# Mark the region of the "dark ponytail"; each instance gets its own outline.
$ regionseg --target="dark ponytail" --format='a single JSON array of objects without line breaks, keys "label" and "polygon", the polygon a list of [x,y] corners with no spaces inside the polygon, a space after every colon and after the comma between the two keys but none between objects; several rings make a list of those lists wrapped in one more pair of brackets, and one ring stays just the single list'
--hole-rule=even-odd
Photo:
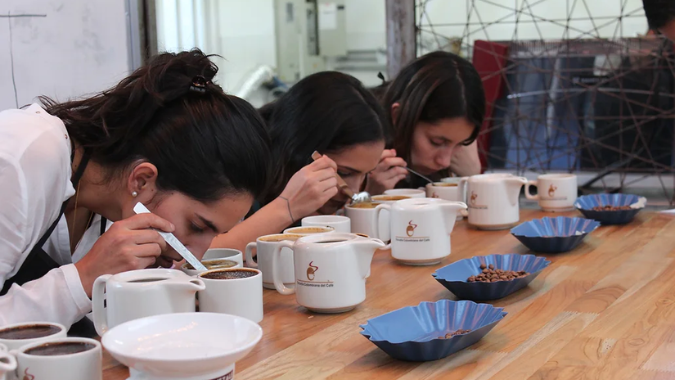
[{"label": "dark ponytail", "polygon": [[158,168],[158,185],[161,190],[181,192],[197,200],[206,202],[218,199],[228,192],[247,192],[258,197],[266,187],[267,172],[270,160],[269,139],[261,119],[253,107],[244,100],[225,94],[220,87],[212,82],[218,70],[206,55],[197,49],[188,52],[160,54],[112,88],[89,98],[59,103],[44,97],[40,98],[49,113],[63,120],[72,139],[91,154],[91,159],[105,168],[111,176],[120,173],[137,160],[147,160]]}]

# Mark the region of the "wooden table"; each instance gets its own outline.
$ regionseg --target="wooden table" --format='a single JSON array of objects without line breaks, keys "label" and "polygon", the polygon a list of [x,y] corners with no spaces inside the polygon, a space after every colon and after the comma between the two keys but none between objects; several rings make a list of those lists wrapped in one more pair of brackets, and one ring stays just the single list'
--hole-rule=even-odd
[{"label": "wooden table", "polygon": [[[402,307],[446,298],[454,299],[453,295],[430,276],[435,269],[460,259],[495,253],[527,253],[527,249],[506,231],[492,232],[474,230],[461,221],[452,234],[452,255],[440,265],[429,267],[413,267],[396,264],[388,252],[375,253],[367,286],[367,300],[353,311],[338,315],[314,315],[296,304],[294,296],[283,296],[274,291],[264,290],[265,317],[261,324],[265,334],[251,354],[237,364],[236,379],[492,379],[629,379],[652,380],[675,379],[675,217],[643,211],[630,225],[600,227],[575,250],[564,254],[546,255],[553,263],[526,288],[491,304],[502,307],[509,313],[495,328],[478,343],[445,359],[423,363],[402,362],[392,359],[361,335],[359,326],[368,319]],[[128,371],[105,354],[104,380],[126,379]],[[544,216],[540,211],[521,210],[521,219],[527,220]]]}]

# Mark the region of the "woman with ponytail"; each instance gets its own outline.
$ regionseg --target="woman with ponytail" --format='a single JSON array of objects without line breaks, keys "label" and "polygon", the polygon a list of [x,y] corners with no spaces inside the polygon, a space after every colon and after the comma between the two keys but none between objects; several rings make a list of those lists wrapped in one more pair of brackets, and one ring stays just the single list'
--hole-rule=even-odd
[{"label": "woman with ponytail", "polygon": [[[216,236],[227,231],[246,215],[256,197],[260,197],[267,185],[267,170],[271,161],[269,139],[262,119],[246,101],[226,94],[212,81],[218,68],[199,50],[175,54],[167,53],[157,56],[115,86],[92,97],[60,103],[43,97],[40,104],[33,104],[25,108],[0,112],[0,286],[0,325],[39,320],[78,326],[83,335],[90,335],[85,316],[91,309],[90,297],[94,280],[101,275],[151,267],[169,267],[182,258],[169,247],[155,230],[171,232],[199,259]],[[152,213],[135,215],[133,209],[137,202],[143,203]]]},{"label": "woman with ponytail", "polygon": [[378,166],[368,177],[367,190],[372,194],[378,194],[395,187],[415,188],[426,185],[426,181],[407,172],[408,167],[436,181],[452,175],[466,176],[480,173],[481,167],[475,140],[484,117],[485,99],[481,78],[470,62],[452,53],[437,51],[420,57],[405,67],[392,82],[374,89],[388,114],[391,127],[387,147]]}]

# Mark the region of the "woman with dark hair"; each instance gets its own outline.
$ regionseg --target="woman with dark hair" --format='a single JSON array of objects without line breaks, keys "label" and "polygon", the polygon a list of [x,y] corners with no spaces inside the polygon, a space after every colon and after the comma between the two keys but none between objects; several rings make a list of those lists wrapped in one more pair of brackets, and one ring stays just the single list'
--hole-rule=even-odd
[{"label": "woman with dark hair", "polygon": [[378,89],[382,94],[381,102],[388,114],[392,128],[388,136],[388,150],[384,151],[379,166],[368,176],[367,191],[374,195],[395,187],[410,187],[415,188],[426,185],[426,181],[408,173],[406,166],[434,180],[449,176],[453,173],[462,176],[479,174],[481,169],[475,141],[484,118],[485,98],[481,78],[470,62],[452,53],[438,51],[420,57],[405,67],[391,83],[385,84],[386,90]]},{"label": "woman with dark hair", "polygon": [[[241,249],[260,236],[279,232],[306,216],[317,214],[333,214],[350,200],[345,194],[339,193],[335,173],[339,174],[353,191],[359,191],[368,173],[376,167],[384,148],[384,132],[387,121],[383,110],[373,95],[356,79],[348,75],[336,72],[322,72],[306,77],[293,86],[280,99],[262,108],[260,112],[266,119],[272,142],[272,155],[277,167],[270,193],[260,202],[265,205],[229,232],[214,239],[213,247],[229,247]],[[316,151],[323,155],[322,159],[312,162],[312,154]]]},{"label": "woman with dark hair", "polygon": [[[161,54],[113,87],[92,97],[60,103],[42,97],[42,105],[34,104],[26,108],[0,112],[0,221],[0,325],[36,320],[56,322],[73,327],[86,325],[93,282],[100,275],[158,266],[169,267],[182,257],[170,248],[154,229],[172,232],[199,259],[216,235],[227,231],[246,215],[253,202],[265,189],[270,158],[268,137],[263,122],[254,108],[241,99],[227,95],[212,80],[218,69],[200,50],[174,54]],[[143,203],[153,213],[135,215],[132,209],[137,202]]]}]

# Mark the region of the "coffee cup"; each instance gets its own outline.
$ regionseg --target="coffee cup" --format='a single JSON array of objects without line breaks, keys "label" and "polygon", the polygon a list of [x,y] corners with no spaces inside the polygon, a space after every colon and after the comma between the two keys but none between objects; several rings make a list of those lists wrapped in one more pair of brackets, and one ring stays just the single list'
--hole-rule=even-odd
[{"label": "coffee cup", "polygon": [[[367,238],[353,234],[338,233],[302,237],[295,242],[284,241],[274,249],[273,258],[273,266],[275,273],[275,287],[283,295],[295,294],[297,303],[311,311],[322,313],[339,313],[349,311],[364,301],[366,297],[366,279],[370,272],[370,266],[374,252],[384,246],[383,242],[377,239]],[[288,286],[280,281],[280,267],[281,252],[284,247],[293,251],[293,257],[295,278],[295,286]]]},{"label": "coffee cup", "polygon": [[236,249],[226,248],[213,248],[208,250],[203,254],[202,260],[222,259],[228,259],[237,262],[239,267],[243,267],[243,256],[242,252]]},{"label": "coffee cup", "polygon": [[384,190],[384,195],[393,196],[406,196],[410,198],[422,198],[426,197],[425,192],[424,190],[420,189],[390,189],[385,191]]},{"label": "coffee cup", "polygon": [[198,293],[200,312],[207,312],[229,314],[246,318],[257,323],[263,320],[263,295],[262,284],[263,278],[261,270],[249,268],[228,268],[211,270],[199,274],[198,278],[204,282],[205,288]]},{"label": "coffee cup", "polygon": [[[290,234],[274,234],[260,237],[254,242],[249,243],[246,247],[245,254],[247,267],[259,269],[262,273],[263,287],[269,289],[275,289],[274,282],[274,272],[272,266],[272,255],[275,247],[283,241],[295,241],[301,236]],[[295,281],[292,251],[283,248],[280,259],[282,282],[291,286]],[[256,249],[257,255],[256,254],[257,261],[253,261],[253,249]]]},{"label": "coffee cup", "polygon": [[[463,190],[465,186],[460,186],[459,181],[460,183],[461,178],[451,177],[453,179],[457,179],[457,181],[449,182],[437,182],[426,184],[426,194],[428,198],[436,198],[456,202],[464,202],[465,195]],[[457,214],[457,219],[460,220],[464,217],[461,212]]]},{"label": "coffee cup", "polygon": [[58,338],[48,341],[31,343],[11,352],[17,358],[17,366],[16,373],[19,379],[57,379],[80,380],[93,380],[102,379],[102,353],[101,344],[96,340],[85,338]]},{"label": "coffee cup", "polygon": [[451,254],[451,242],[450,235],[454,227],[457,212],[467,209],[467,205],[461,202],[453,202],[441,199],[424,198],[422,199],[410,199],[397,202],[392,205],[385,205],[385,208],[391,208],[390,225],[392,239],[390,245],[393,258],[402,263],[412,265],[431,265],[439,263],[443,259]]},{"label": "coffee cup", "polygon": [[347,217],[349,217],[351,221],[351,233],[363,234],[371,237],[378,238],[384,241],[389,240],[389,233],[382,233],[379,230],[378,225],[381,224],[388,227],[384,230],[388,232],[389,220],[388,212],[382,213],[380,217],[384,219],[383,223],[379,223],[378,216],[379,211],[385,207],[382,204],[374,202],[367,203],[361,203],[350,205],[345,208]]},{"label": "coffee cup", "polygon": [[202,259],[201,262],[206,268],[206,270],[198,270],[193,268],[192,265],[186,262],[181,265],[181,270],[185,273],[190,276],[196,276],[201,273],[207,270],[215,269],[230,268],[237,268],[244,267],[238,261],[232,260],[228,258],[217,258],[206,260]]},{"label": "coffee cup", "polygon": [[24,323],[13,324],[0,328],[0,344],[4,345],[10,350],[14,350],[28,344],[37,343],[57,338],[65,338],[67,334],[67,330],[62,324],[47,322],[28,322]]},{"label": "coffee cup", "polygon": [[303,236],[307,236],[316,234],[327,233],[331,233],[335,231],[335,228],[331,227],[323,226],[314,226],[310,227],[303,226],[299,227],[288,228],[282,232],[285,234],[293,234]]},{"label": "coffee cup", "polygon": [[104,275],[97,278],[93,285],[92,298],[93,319],[96,330],[99,335],[103,335],[108,329],[125,322],[136,319],[156,315],[172,313],[195,312],[196,292],[204,289],[205,285],[203,281],[189,276],[181,271],[169,269],[144,269],[125,272],[114,275]]},{"label": "coffee cup", "polygon": [[0,344],[0,380],[6,380],[7,378],[6,374],[10,374],[11,376],[15,375],[15,370],[17,365],[16,360],[13,355],[9,354],[7,347],[4,345]]},{"label": "coffee cup", "polygon": [[332,227],[335,232],[340,232],[347,233],[351,232],[351,225],[350,220],[347,216],[327,215],[321,215],[317,216],[311,216],[303,218],[301,223],[303,227]]},{"label": "coffee cup", "polygon": [[[543,211],[550,212],[558,212],[571,211],[575,209],[574,204],[577,198],[578,189],[577,188],[577,177],[573,174],[547,174],[540,175],[536,181],[528,181],[525,192],[527,198],[533,200],[537,200]],[[537,195],[530,194],[530,186],[536,186],[538,190]]]}]

